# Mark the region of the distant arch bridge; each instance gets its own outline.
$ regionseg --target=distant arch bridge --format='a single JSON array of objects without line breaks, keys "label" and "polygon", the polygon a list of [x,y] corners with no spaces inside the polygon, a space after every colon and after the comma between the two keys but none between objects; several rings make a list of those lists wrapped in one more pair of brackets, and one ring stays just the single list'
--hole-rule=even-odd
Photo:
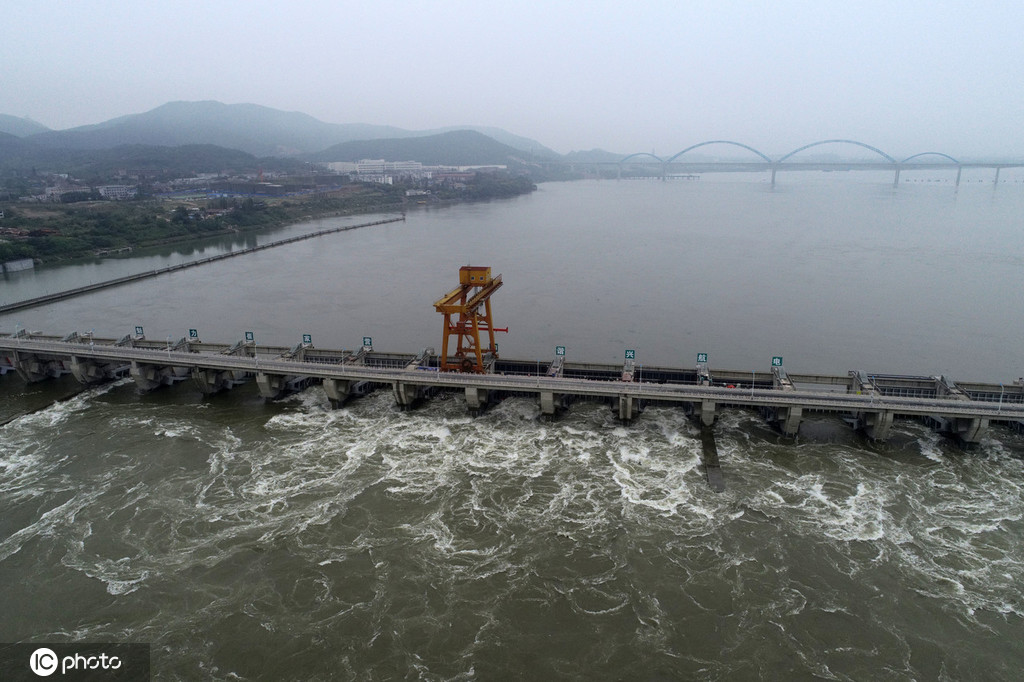
[{"label": "distant arch bridge", "polygon": [[[654,164],[659,167],[661,180],[667,179],[669,166],[683,164],[692,169],[725,170],[770,171],[772,186],[774,186],[777,172],[782,169],[801,170],[892,170],[894,174],[894,186],[898,185],[901,171],[911,169],[957,168],[956,185],[959,186],[963,168],[995,168],[995,183],[999,181],[1001,168],[1024,167],[1024,163],[986,162],[964,163],[945,153],[934,151],[921,152],[899,160],[876,147],[860,141],[849,139],[828,139],[814,142],[801,146],[775,159],[749,145],[734,140],[711,140],[692,145],[668,157],[663,158],[651,152],[639,152],[630,154],[615,162],[618,177],[622,178],[622,168],[629,162],[643,165]],[[814,147],[837,144],[858,146],[880,157],[873,161],[832,162],[792,160],[794,156]],[[743,162],[687,162],[679,160],[690,152],[711,145],[728,145],[747,150],[759,158],[755,161]],[[921,157],[938,157],[938,159],[921,161]]]}]

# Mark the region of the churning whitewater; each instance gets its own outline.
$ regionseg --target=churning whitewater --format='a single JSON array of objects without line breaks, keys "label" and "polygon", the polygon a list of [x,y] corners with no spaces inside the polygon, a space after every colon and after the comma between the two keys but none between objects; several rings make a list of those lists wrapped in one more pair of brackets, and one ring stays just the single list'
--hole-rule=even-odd
[{"label": "churning whitewater", "polygon": [[510,398],[475,420],[457,398],[435,400],[412,412],[400,412],[386,390],[333,412],[322,389],[313,388],[279,405],[262,405],[252,393],[204,402],[149,401],[126,382],[97,389],[6,425],[0,450],[4,529],[0,560],[27,599],[63,599],[74,629],[47,631],[45,613],[24,612],[4,626],[75,639],[152,641],[156,668],[171,676],[205,674],[216,678],[365,676],[376,680],[413,673],[425,679],[487,679],[512,673],[530,678],[554,672],[575,679],[634,675],[748,677],[786,672],[794,676],[858,680],[883,664],[894,678],[975,676],[968,662],[984,658],[986,647],[1019,655],[1024,609],[1018,588],[1024,573],[1023,444],[1019,435],[999,430],[975,452],[964,453],[915,422],[900,423],[890,444],[869,444],[832,419],[815,420],[795,443],[774,436],[755,412],[726,411],[716,429],[728,489],[716,494],[704,480],[699,432],[678,409],[651,407],[630,428],[619,425],[606,405],[579,403],[561,419],[544,423],[533,400]]}]

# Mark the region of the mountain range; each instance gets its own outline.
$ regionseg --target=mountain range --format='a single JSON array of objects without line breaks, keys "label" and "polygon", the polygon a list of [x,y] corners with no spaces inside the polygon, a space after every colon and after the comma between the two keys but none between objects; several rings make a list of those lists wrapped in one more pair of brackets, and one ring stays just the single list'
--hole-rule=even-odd
[{"label": "mountain range", "polygon": [[340,124],[326,123],[301,112],[288,112],[253,104],[225,104],[213,101],[171,102],[144,113],[127,115],[96,124],[61,130],[50,130],[27,119],[0,114],[0,133],[9,133],[38,148],[69,150],[101,150],[123,145],[139,145],[173,147],[184,145],[214,145],[245,152],[257,157],[304,157],[311,154],[321,158],[324,150],[346,142],[430,137],[456,131],[472,130],[537,159],[559,159],[560,155],[537,142],[497,128],[463,126],[421,131],[411,131],[389,126],[366,124]]}]

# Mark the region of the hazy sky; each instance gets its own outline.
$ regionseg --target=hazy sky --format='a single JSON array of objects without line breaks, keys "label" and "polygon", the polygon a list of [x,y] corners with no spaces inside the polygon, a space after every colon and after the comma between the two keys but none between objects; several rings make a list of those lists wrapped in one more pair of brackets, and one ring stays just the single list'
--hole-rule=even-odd
[{"label": "hazy sky", "polygon": [[27,116],[55,129],[67,128],[151,109],[169,101],[213,99],[227,103],[247,102],[307,113],[326,122],[387,124],[414,130],[465,124],[496,126],[537,140],[559,152],[600,147],[616,152],[653,151],[666,155],[706,139],[732,139],[776,155],[821,138],[854,138],[896,155],[935,150],[955,155],[1024,155],[1024,1],[746,1],[596,2],[589,0],[528,2],[254,1],[62,1],[6,0],[0,10],[0,113]]}]

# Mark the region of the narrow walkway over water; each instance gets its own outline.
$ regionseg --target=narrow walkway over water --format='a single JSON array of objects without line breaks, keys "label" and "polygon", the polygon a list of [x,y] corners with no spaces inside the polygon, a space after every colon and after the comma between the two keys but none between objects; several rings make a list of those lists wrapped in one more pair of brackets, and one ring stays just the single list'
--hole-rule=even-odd
[{"label": "narrow walkway over water", "polygon": [[349,225],[326,229],[264,244],[180,264],[96,283],[0,306],[0,314],[34,307],[70,298],[102,289],[123,285],[141,280],[238,256],[246,255],[256,252],[320,236],[406,220],[404,214],[397,217],[353,225]]}]

